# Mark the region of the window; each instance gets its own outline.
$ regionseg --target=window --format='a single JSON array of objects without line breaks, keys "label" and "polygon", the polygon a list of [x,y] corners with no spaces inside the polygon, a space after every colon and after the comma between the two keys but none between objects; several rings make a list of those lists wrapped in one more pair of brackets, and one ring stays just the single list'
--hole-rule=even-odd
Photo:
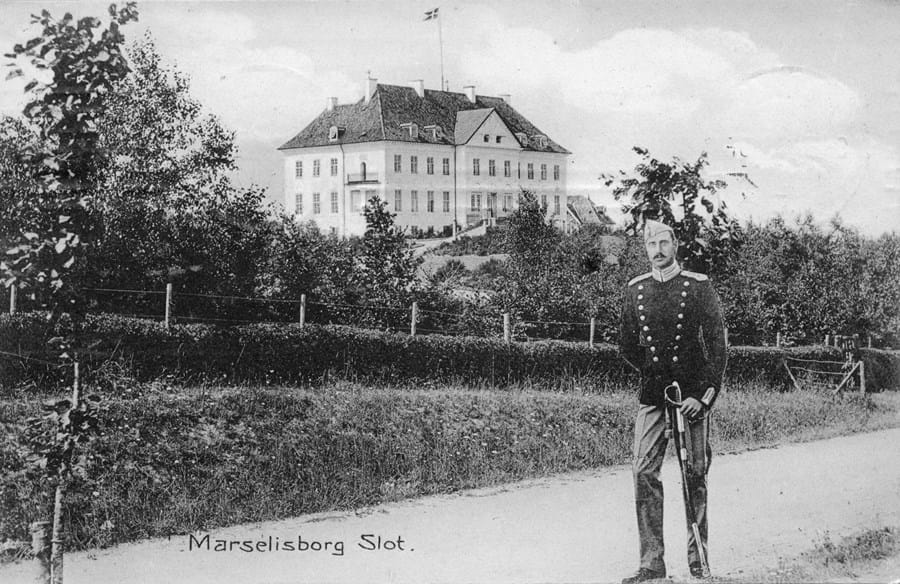
[{"label": "window", "polygon": [[321,210],[320,193],[314,191],[313,196],[313,214],[320,214]]},{"label": "window", "polygon": [[365,190],[365,197],[359,207],[357,211],[363,212],[365,205],[371,200],[376,197],[376,190]]},{"label": "window", "polygon": [[428,175],[433,175],[434,173],[434,158],[432,157],[427,157],[426,162],[426,170]]},{"label": "window", "polygon": [[553,174],[553,179],[557,181],[560,179],[560,166],[558,165],[554,165]]},{"label": "window", "polygon": [[484,134],[483,139],[483,140],[485,143],[489,143],[490,141],[490,135],[488,134]]},{"label": "window", "polygon": [[521,163],[519,162],[517,162],[517,179],[521,179]]},{"label": "window", "polygon": [[450,173],[449,158],[443,158],[443,174],[445,175],[449,175]]},{"label": "window", "polygon": [[330,163],[330,168],[331,176],[337,176],[338,172],[338,159],[336,158],[331,158]]},{"label": "window", "polygon": [[426,204],[427,206],[426,211],[433,214],[434,210],[435,202],[434,191],[427,191],[427,200]]},{"label": "window", "polygon": [[545,164],[541,164],[540,169],[540,179],[542,180],[546,180],[547,178],[547,165]]},{"label": "window", "polygon": [[474,157],[473,162],[473,175],[477,176],[480,175],[480,159]]},{"label": "window", "polygon": [[357,190],[351,190],[351,210],[361,210],[363,205],[361,191]]},{"label": "window", "polygon": [[318,159],[313,161],[313,176],[316,177],[320,176],[320,162]]},{"label": "window", "polygon": [[541,198],[541,205],[542,209],[546,210],[547,206],[547,195],[542,193]]},{"label": "window", "polygon": [[511,175],[511,163],[509,160],[505,160],[507,161],[504,161],[504,176],[506,177],[510,177]]},{"label": "window", "polygon": [[331,213],[338,213],[338,192],[332,191],[330,196],[331,202]]},{"label": "window", "polygon": [[402,170],[402,155],[398,154],[394,154],[394,172],[399,174]]},{"label": "window", "polygon": [[402,191],[398,189],[399,190],[395,190],[394,197],[394,212],[398,212],[402,211]]},{"label": "window", "polygon": [[534,179],[534,167],[533,163],[527,163],[527,179],[532,180]]},{"label": "window", "polygon": [[409,137],[414,139],[418,137],[418,125],[415,123],[404,123],[400,125],[401,129],[405,129],[408,130]]},{"label": "window", "polygon": [[417,190],[412,190],[410,196],[410,211],[415,213],[418,212],[418,194]]},{"label": "window", "polygon": [[560,215],[561,207],[561,199],[559,195],[555,195],[554,198],[554,214],[556,215]]},{"label": "window", "polygon": [[481,192],[472,192],[471,197],[471,206],[470,204],[471,211],[480,211],[481,207]]},{"label": "window", "polygon": [[410,157],[410,172],[413,174],[417,174],[418,170],[418,157],[414,155]]},{"label": "window", "polygon": [[489,176],[496,176],[496,171],[495,160],[489,160],[489,167],[488,165]]},{"label": "window", "polygon": [[445,214],[450,212],[450,191],[443,191],[443,201],[442,210]]},{"label": "window", "polygon": [[295,199],[295,214],[299,215],[303,215],[303,193],[297,193]]},{"label": "window", "polygon": [[496,137],[496,143],[499,144],[500,144],[502,140],[502,136],[498,135]]},{"label": "window", "polygon": [[504,194],[503,201],[503,211],[511,211],[513,208],[513,194]]},{"label": "window", "polygon": [[295,178],[302,178],[303,176],[303,161],[299,160],[295,162]]}]

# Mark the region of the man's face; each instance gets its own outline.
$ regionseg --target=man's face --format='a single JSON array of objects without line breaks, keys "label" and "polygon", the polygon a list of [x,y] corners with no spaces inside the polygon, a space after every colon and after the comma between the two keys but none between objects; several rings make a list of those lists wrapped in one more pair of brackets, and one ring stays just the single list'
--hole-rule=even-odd
[{"label": "man's face", "polygon": [[651,264],[654,268],[661,269],[666,268],[674,262],[677,248],[671,231],[664,231],[648,238],[645,242],[645,249]]}]

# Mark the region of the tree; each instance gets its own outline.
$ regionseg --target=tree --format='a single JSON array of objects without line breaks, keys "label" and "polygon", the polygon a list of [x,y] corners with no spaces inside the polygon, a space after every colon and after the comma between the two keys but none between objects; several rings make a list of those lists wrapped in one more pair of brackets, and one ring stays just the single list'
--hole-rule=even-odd
[{"label": "tree", "polygon": [[707,273],[718,265],[741,240],[741,229],[737,221],[729,215],[725,201],[717,201],[719,193],[728,186],[724,180],[705,180],[702,175],[703,169],[708,165],[707,154],[703,152],[694,163],[685,162],[677,157],[667,163],[652,157],[646,149],[636,147],[632,149],[643,159],[636,165],[633,176],[621,171],[618,177],[601,175],[607,187],[615,185],[612,193],[617,201],[623,201],[623,210],[632,217],[626,230],[636,234],[646,219],[659,220],[672,226],[679,244],[679,258],[688,269]]},{"label": "tree", "polygon": [[361,241],[362,250],[358,267],[362,294],[368,303],[403,306],[408,303],[417,284],[417,272],[421,259],[414,256],[411,248],[402,230],[393,223],[395,215],[387,210],[387,203],[377,197],[373,197],[365,204],[364,213],[367,227]]},{"label": "tree", "polygon": [[6,275],[4,284],[43,289],[49,293],[48,300],[54,311],[83,309],[77,290],[68,274],[84,254],[96,232],[96,218],[91,188],[105,155],[97,146],[99,141],[98,122],[106,98],[112,89],[129,71],[122,49],[123,37],[119,27],[138,18],[134,2],[120,9],[110,5],[108,28],[95,32],[102,25],[98,18],[86,17],[75,21],[70,13],[57,21],[46,10],[31,20],[43,27],[41,35],[13,48],[6,56],[12,60],[10,77],[25,75],[20,61],[27,61],[34,70],[52,73],[51,81],[32,79],[25,86],[26,92],[33,92],[34,98],[23,110],[27,125],[35,137],[21,154],[20,160],[36,188],[28,192],[23,204],[29,210],[22,214],[30,221],[18,229],[18,244],[6,250],[6,258],[0,266]]}]

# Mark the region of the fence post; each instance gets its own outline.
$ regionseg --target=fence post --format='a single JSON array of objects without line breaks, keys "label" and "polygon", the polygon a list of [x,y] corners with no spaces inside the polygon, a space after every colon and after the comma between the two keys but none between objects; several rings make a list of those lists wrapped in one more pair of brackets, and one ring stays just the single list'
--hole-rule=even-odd
[{"label": "fence post", "polygon": [[301,294],[300,301],[300,320],[299,322],[300,328],[304,328],[306,317],[306,294]]},{"label": "fence post", "polygon": [[870,333],[868,336],[867,334],[867,344],[868,348],[872,348],[872,337]]},{"label": "fence post", "polygon": [[503,336],[505,343],[509,344],[511,339],[510,322],[510,316],[508,312],[503,312]]},{"label": "fence post", "polygon": [[30,531],[32,538],[32,551],[38,566],[36,582],[46,583],[50,581],[50,553],[51,549],[50,540],[50,530],[51,522],[47,521],[38,521],[30,524]]},{"label": "fence post", "polygon": [[831,345],[831,337],[828,333],[827,335],[826,333],[824,341],[824,345],[827,347]]},{"label": "fence post", "polygon": [[782,337],[780,332],[776,332],[776,348],[780,348],[782,345]]},{"label": "fence post", "polygon": [[865,367],[865,362],[861,359],[859,363],[860,385],[860,393],[865,396],[866,390]]},{"label": "fence post", "polygon": [[10,293],[9,314],[12,315],[16,314],[17,296],[17,287],[15,283],[10,287]]},{"label": "fence post", "polygon": [[595,334],[596,322],[596,317],[591,317],[590,322],[589,345],[592,349],[594,345]]},{"label": "fence post", "polygon": [[165,314],[165,328],[168,329],[170,325],[171,321],[171,317],[173,298],[173,283],[167,283],[166,286]]},{"label": "fence post", "polygon": [[416,333],[416,324],[418,313],[418,307],[417,302],[414,301],[412,304],[411,314],[410,335],[415,337]]},{"label": "fence post", "polygon": [[726,328],[724,328],[724,334],[726,347],[730,346],[729,337],[729,330],[726,326]]}]

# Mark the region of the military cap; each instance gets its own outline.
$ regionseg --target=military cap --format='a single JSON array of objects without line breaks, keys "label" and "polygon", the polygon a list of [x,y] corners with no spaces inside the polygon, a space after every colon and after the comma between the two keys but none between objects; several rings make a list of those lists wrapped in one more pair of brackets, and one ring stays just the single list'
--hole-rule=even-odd
[{"label": "military cap", "polygon": [[666,231],[672,233],[672,239],[675,240],[674,230],[669,226],[664,223],[649,219],[645,221],[643,231],[644,241],[647,241],[648,239]]}]

